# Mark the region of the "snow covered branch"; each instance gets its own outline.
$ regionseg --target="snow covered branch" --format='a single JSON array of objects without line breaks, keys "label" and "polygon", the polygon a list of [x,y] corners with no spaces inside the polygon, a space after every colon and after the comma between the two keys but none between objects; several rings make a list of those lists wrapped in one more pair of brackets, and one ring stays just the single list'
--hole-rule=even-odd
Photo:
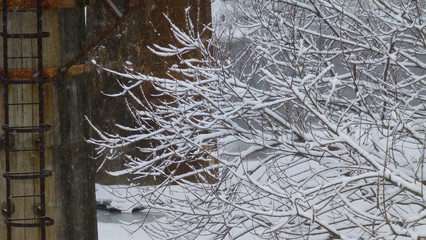
[{"label": "snow covered branch", "polygon": [[[209,237],[213,239],[302,239],[415,239],[419,236],[426,236],[425,150],[426,142],[426,3],[422,1],[402,0],[380,1],[310,0],[245,0],[238,8],[243,12],[237,23],[245,38],[228,43],[212,40],[207,43],[192,31],[184,31],[172,25],[171,29],[178,45],[152,46],[152,51],[161,56],[173,56],[179,61],[169,69],[168,79],[131,72],[116,73],[133,81],[131,85],[122,84],[123,92],[116,97],[126,96],[137,128],[119,126],[129,134],[125,136],[114,136],[97,129],[99,138],[90,140],[105,159],[120,159],[119,146],[133,145],[141,153],[149,153],[149,158],[141,159],[138,154],[126,155],[127,163],[122,171],[140,176],[162,176],[165,180],[157,186],[142,187],[140,204],[165,213],[165,217],[143,228],[155,238],[168,239]],[[164,101],[151,103],[139,98],[141,82],[150,82]],[[230,54],[231,48],[244,43],[241,51]],[[190,51],[198,51],[197,57],[186,57]],[[188,181],[190,175],[196,177],[197,181]],[[177,170],[185,164],[186,171]],[[230,2],[215,0],[224,4]]]}]

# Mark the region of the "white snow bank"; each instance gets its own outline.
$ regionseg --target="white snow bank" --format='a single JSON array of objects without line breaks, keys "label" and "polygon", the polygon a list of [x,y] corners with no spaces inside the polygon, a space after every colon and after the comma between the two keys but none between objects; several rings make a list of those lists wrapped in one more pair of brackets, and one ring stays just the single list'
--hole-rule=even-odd
[{"label": "white snow bank", "polygon": [[136,239],[141,240],[152,239],[141,229],[138,228],[140,227],[135,225],[133,226],[126,226],[118,224],[110,223],[102,223],[98,222],[98,239],[101,240],[127,240]]},{"label": "white snow bank", "polygon": [[131,187],[124,185],[117,185],[109,186],[98,184],[95,185],[96,193],[96,201],[97,205],[103,205],[108,209],[112,209],[122,211],[120,212],[130,213],[134,211],[143,209],[143,207],[138,200],[139,193],[137,188]]}]

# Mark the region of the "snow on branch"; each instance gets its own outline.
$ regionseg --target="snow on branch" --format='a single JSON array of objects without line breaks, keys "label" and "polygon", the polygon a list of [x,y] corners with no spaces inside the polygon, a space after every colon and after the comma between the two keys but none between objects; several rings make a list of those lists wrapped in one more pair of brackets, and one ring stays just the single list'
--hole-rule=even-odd
[{"label": "snow on branch", "polygon": [[[122,77],[135,80],[131,85],[122,84],[122,92],[110,96],[137,99],[127,102],[136,126],[116,126],[129,135],[118,136],[104,132],[92,125],[99,137],[88,141],[99,148],[99,156],[108,159],[125,159],[124,173],[131,173],[137,176],[163,176],[162,182],[158,186],[140,187],[143,197],[138,201],[143,206],[163,212],[165,217],[143,227],[152,237],[160,239],[196,239],[204,237],[215,239],[413,239],[426,235],[425,204],[426,79],[426,63],[425,2],[406,0],[379,1],[301,0],[276,0],[244,1],[235,1],[238,6],[238,25],[247,41],[233,40],[225,44],[220,36],[207,41],[190,29],[180,29],[170,23],[177,45],[150,46],[151,50],[160,56],[175,57],[178,61],[168,69],[168,77],[157,77],[134,72],[116,73]],[[159,101],[150,102],[136,93],[147,82],[155,88]],[[120,146],[134,146],[133,154],[120,155]],[[230,1],[216,0],[213,4],[231,6]]]}]

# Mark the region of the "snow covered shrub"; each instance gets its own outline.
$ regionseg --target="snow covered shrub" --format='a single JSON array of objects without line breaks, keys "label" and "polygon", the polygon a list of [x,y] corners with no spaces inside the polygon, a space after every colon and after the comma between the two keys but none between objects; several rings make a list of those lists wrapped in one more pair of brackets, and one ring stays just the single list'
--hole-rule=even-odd
[{"label": "snow covered shrub", "polygon": [[[98,130],[100,138],[90,140],[104,157],[114,159],[120,146],[139,141],[150,141],[158,143],[138,151],[152,153],[148,159],[140,159],[137,154],[126,156],[128,162],[123,171],[141,176],[154,175],[168,175],[161,185],[140,188],[139,194],[133,196],[144,206],[164,213],[164,217],[142,227],[155,239],[415,239],[426,234],[426,172],[424,168],[426,140],[426,2],[409,0],[362,0],[356,1],[334,0],[246,0],[244,13],[239,26],[248,43],[242,51],[232,57],[225,46],[211,39],[208,44],[189,28],[184,31],[172,25],[172,30],[179,45],[153,46],[151,50],[162,56],[177,56],[181,62],[169,69],[169,78],[162,78],[132,72],[116,73],[131,80],[131,84],[122,83],[123,91],[120,95],[133,100],[129,107],[137,127],[120,127],[129,131],[127,136],[113,136]],[[145,80],[151,82],[160,94],[173,100],[157,105],[144,103],[134,93]],[[164,173],[169,166],[183,163],[187,158],[210,163],[183,174]],[[185,177],[201,173],[214,175],[217,180],[209,184],[186,181]],[[201,58],[186,58],[189,51],[199,51]],[[149,128],[151,121],[157,128]]]}]

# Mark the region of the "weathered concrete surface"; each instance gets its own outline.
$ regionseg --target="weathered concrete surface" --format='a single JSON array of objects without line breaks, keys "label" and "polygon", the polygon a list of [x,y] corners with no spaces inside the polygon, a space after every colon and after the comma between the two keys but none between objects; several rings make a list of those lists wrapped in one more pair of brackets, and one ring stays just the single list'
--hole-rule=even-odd
[{"label": "weathered concrete surface", "polygon": [[[85,143],[84,139],[90,135],[90,130],[83,117],[90,114],[90,74],[83,74],[78,76],[70,77],[64,76],[55,80],[54,85],[54,155],[54,170],[55,174],[58,210],[57,233],[58,239],[65,240],[85,239],[89,240],[97,239],[97,230],[94,181],[95,177],[94,163],[91,157],[91,147]],[[82,49],[86,43],[84,8],[75,8],[73,9],[60,9],[58,14],[61,49],[61,65],[63,65]]]},{"label": "weathered concrete surface", "polygon": [[[165,76],[166,71],[171,64],[177,63],[177,59],[160,57],[153,54],[147,47],[154,44],[163,45],[175,43],[171,35],[170,26],[164,15],[168,16],[173,23],[181,28],[186,30],[186,21],[185,10],[190,6],[190,15],[195,25],[200,29],[211,22],[211,4],[209,0],[147,0],[145,5],[139,9],[95,49],[90,55],[101,67],[122,71],[122,66],[127,61],[132,62],[132,68],[138,72],[160,76]],[[125,106],[122,98],[115,99],[104,96],[99,92],[114,93],[120,90],[115,76],[106,72],[101,72],[92,82],[92,106],[97,106],[99,111],[94,110],[91,117],[94,123],[102,129],[111,132],[119,132],[114,126],[116,120],[122,124],[131,124],[131,117]],[[95,1],[88,7],[88,25],[89,39],[94,39],[105,28],[114,21],[113,15],[104,7],[101,1]],[[104,184],[122,184],[132,180],[132,176],[126,175],[119,177],[111,177],[106,174],[105,170],[114,171],[122,168],[124,161],[115,160],[106,163],[97,175],[97,182]],[[155,93],[154,89],[148,84],[143,84],[143,90],[151,102],[159,101],[158,97],[152,97]],[[122,12],[126,12],[126,4],[130,1],[114,1]],[[154,179],[143,179],[140,184],[154,184]],[[129,149],[122,149],[123,152],[133,151]],[[206,38],[210,37],[206,33]]]}]

